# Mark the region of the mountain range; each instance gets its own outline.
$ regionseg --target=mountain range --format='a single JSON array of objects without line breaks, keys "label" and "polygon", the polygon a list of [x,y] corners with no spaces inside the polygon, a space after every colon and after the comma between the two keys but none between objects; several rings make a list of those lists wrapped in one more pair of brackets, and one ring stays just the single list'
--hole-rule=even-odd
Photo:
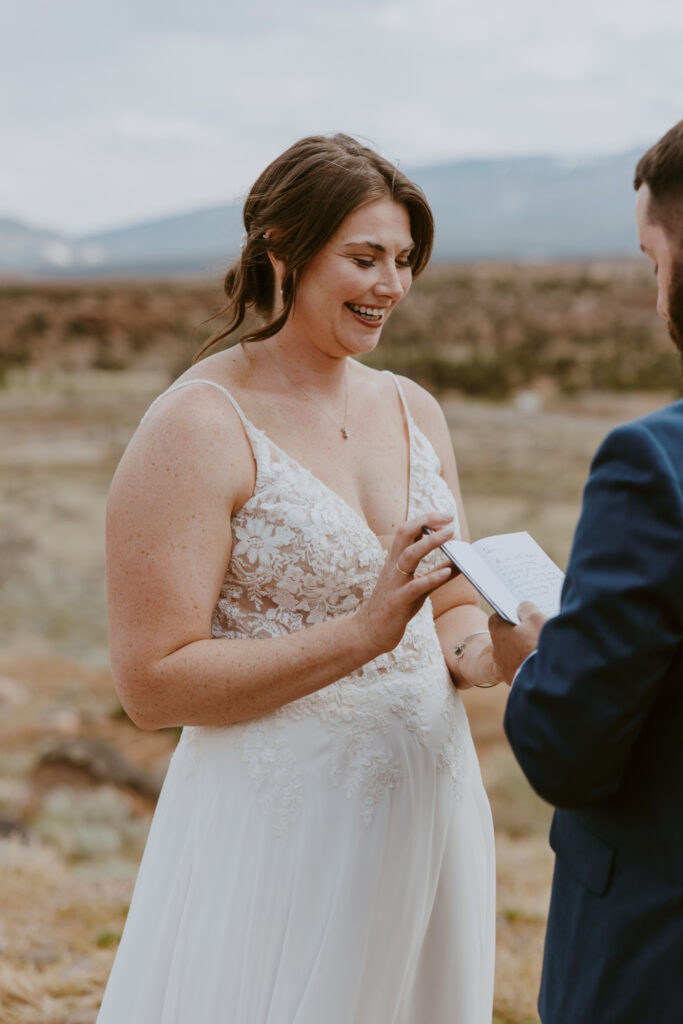
[{"label": "mountain range", "polygon": [[[433,209],[436,224],[435,261],[499,260],[528,262],[633,257],[638,251],[633,220],[632,176],[640,149],[614,155],[571,161],[549,156],[464,160],[405,171],[423,188]],[[241,234],[241,203],[228,203],[81,237],[64,235],[7,218],[0,218],[0,273],[4,276],[97,276],[149,274],[221,273],[239,250]]]}]

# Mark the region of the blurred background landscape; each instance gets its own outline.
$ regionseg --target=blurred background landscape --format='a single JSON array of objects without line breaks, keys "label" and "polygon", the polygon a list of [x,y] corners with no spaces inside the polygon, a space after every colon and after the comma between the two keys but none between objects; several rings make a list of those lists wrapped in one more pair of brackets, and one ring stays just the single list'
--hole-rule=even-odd
[{"label": "blurred background landscape", "polygon": [[[131,725],[118,705],[108,671],[103,542],[105,498],[115,465],[148,404],[188,363],[216,323],[205,322],[222,307],[219,279],[191,278],[5,280],[0,287],[0,454],[2,485],[0,519],[0,803],[0,1019],[7,1024],[92,1024],[120,933],[161,779],[178,736],[176,731],[144,734]],[[642,261],[602,260],[593,262],[437,264],[425,273],[393,315],[370,362],[415,377],[439,397],[451,428],[472,536],[527,529],[564,568],[592,453],[610,427],[680,394],[677,360],[654,309],[655,286]],[[495,821],[498,851],[498,949],[495,1018],[496,1024],[527,1024],[537,1021],[535,1006],[552,861],[547,839],[550,810],[530,791],[507,747],[501,728],[504,687],[465,695]]]},{"label": "blurred background landscape", "polygon": [[[427,193],[437,226],[434,256],[436,261],[510,259],[528,261],[632,257],[638,250],[632,226],[632,174],[640,151],[632,149],[603,157],[561,158],[547,156],[467,159],[405,170]],[[92,233],[59,232],[10,218],[0,218],[0,272],[11,275],[34,274],[70,276],[150,275],[196,273],[236,255],[242,242],[241,201],[237,200]]]},{"label": "blurred background landscape", "polygon": [[[119,938],[160,783],[178,732],[144,733],[131,726],[116,700],[108,667],[104,567],[104,510],[112,473],[147,404],[183,370],[219,322],[222,275],[241,245],[241,205],[251,182],[274,157],[301,136],[345,130],[376,148],[422,185],[434,210],[437,232],[433,263],[390,319],[372,363],[414,377],[440,399],[451,429],[472,537],[526,528],[564,568],[592,454],[610,427],[681,395],[679,361],[655,312],[656,282],[636,243],[632,177],[637,157],[681,117],[683,5],[672,0],[620,0],[619,4],[427,0],[371,0],[226,3],[222,0],[122,0],[105,6],[86,0],[33,0],[8,7],[0,39],[0,112],[4,159],[0,168],[0,1023],[5,1024],[92,1024]],[[494,1024],[534,1024],[552,860],[546,837],[551,810],[532,794],[511,756],[500,725],[507,693],[503,687],[465,696],[494,816],[498,851],[498,939]]]}]

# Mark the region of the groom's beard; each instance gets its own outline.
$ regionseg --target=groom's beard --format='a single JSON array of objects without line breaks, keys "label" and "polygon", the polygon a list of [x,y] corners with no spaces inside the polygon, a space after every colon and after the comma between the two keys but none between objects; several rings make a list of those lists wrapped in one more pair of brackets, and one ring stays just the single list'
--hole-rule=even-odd
[{"label": "groom's beard", "polygon": [[668,319],[667,324],[669,335],[680,353],[683,367],[683,263],[677,265],[674,269],[670,290],[668,306]]}]

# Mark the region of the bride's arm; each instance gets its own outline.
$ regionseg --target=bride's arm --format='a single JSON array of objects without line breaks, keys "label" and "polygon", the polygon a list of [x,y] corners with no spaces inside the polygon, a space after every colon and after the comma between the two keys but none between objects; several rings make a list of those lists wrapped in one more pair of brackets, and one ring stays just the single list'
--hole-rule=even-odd
[{"label": "bride's arm", "polygon": [[[211,638],[211,621],[232,549],[230,517],[252,494],[255,473],[253,455],[238,418],[221,395],[204,394],[200,403],[189,389],[165,397],[151,412],[130,443],[113,480],[107,511],[107,571],[111,663],[117,691],[125,711],[141,728],[152,729],[181,724],[224,725],[263,714],[331,683],[397,645],[408,620],[443,578],[434,573],[410,580],[392,569],[399,555],[406,568],[436,546],[434,536],[417,540],[421,523],[401,530],[371,598],[356,612],[286,636],[263,640]],[[443,517],[430,516],[434,528],[444,527]]]},{"label": "bride's arm", "polygon": [[[476,685],[488,685],[501,680],[495,664],[488,629],[488,616],[480,607],[477,591],[461,573],[430,594],[436,629],[445,659],[456,687],[466,688]],[[442,475],[452,494],[457,508],[462,540],[469,541],[469,534],[450,433],[443,412],[433,396],[407,378],[401,378],[413,418],[432,444],[441,463]],[[455,650],[458,644],[470,637],[460,658],[455,658]]]}]

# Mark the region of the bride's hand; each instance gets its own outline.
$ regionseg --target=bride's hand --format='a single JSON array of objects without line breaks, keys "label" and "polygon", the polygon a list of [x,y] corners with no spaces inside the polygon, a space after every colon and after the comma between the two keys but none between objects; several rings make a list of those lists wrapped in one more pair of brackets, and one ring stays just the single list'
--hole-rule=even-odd
[{"label": "bride's hand", "polygon": [[[387,555],[386,562],[371,595],[354,616],[364,638],[376,655],[392,650],[400,642],[408,622],[419,610],[430,593],[451,578],[453,571],[449,563],[442,563],[434,569],[419,575],[415,574],[422,559],[454,536],[452,516],[433,514],[423,515],[404,524],[397,532]],[[422,533],[425,526],[434,532],[427,534]]]}]

